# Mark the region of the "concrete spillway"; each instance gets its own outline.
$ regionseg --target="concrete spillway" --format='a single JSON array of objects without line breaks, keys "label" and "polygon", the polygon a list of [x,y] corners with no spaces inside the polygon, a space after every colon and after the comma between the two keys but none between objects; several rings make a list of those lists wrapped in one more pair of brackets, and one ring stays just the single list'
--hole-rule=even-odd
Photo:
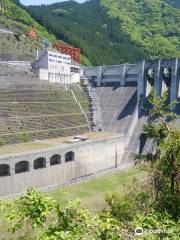
[{"label": "concrete spillway", "polygon": [[104,87],[100,87],[94,88],[94,90],[98,98],[101,112],[102,130],[105,131],[109,131],[121,133],[125,135],[126,135],[134,115],[134,113],[137,103],[137,88],[138,87],[131,85],[125,87],[115,84],[112,85],[109,85]]}]

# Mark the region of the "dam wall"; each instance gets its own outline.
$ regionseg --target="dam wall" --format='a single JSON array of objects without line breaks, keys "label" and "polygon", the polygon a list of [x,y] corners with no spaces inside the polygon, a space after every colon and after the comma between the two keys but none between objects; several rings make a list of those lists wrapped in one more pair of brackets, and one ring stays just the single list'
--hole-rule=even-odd
[{"label": "dam wall", "polygon": [[134,64],[127,64],[104,66],[100,66],[94,67],[84,68],[84,75],[90,79],[91,84],[100,87],[105,85],[109,83],[118,83],[122,86],[126,86],[129,82],[137,82],[137,103],[140,104],[147,98],[152,86],[155,89],[158,96],[161,96],[165,90],[168,90],[170,103],[171,102],[180,98],[180,58],[173,58],[171,59],[159,59],[152,61],[144,61]]},{"label": "dam wall", "polygon": [[127,132],[135,115],[135,111],[137,103],[137,87],[136,85],[132,85],[124,87],[117,84],[107,84],[109,85],[98,87],[94,87],[93,90],[99,100],[99,104],[101,113],[101,119],[102,131],[108,131],[120,133],[124,135],[124,136],[127,135]]}]

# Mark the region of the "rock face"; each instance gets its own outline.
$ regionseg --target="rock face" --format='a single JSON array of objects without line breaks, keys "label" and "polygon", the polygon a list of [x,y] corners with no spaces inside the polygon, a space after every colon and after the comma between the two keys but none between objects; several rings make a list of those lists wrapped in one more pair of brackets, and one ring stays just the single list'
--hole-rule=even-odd
[{"label": "rock face", "polygon": [[33,46],[29,45],[28,40],[24,37],[22,36],[17,38],[17,36],[16,34],[0,31],[0,61],[19,61],[34,60],[35,53],[35,49]]}]

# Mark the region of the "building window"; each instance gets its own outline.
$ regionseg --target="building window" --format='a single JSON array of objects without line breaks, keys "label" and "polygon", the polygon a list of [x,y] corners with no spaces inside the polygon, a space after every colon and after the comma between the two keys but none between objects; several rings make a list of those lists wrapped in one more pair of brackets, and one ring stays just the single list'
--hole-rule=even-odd
[{"label": "building window", "polygon": [[71,70],[71,72],[78,73],[79,73],[79,69],[77,68],[72,67]]}]

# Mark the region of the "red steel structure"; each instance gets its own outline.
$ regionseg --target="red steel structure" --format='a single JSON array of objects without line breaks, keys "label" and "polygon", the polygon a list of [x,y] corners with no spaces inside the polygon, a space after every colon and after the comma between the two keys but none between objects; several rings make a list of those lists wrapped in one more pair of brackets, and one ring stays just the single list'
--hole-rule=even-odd
[{"label": "red steel structure", "polygon": [[72,46],[59,43],[53,43],[53,47],[57,49],[60,52],[71,56],[71,57],[75,62],[80,63],[80,48],[76,48]]},{"label": "red steel structure", "polygon": [[38,35],[35,29],[31,28],[30,27],[27,33],[29,38],[33,39],[37,39],[38,37]]}]

